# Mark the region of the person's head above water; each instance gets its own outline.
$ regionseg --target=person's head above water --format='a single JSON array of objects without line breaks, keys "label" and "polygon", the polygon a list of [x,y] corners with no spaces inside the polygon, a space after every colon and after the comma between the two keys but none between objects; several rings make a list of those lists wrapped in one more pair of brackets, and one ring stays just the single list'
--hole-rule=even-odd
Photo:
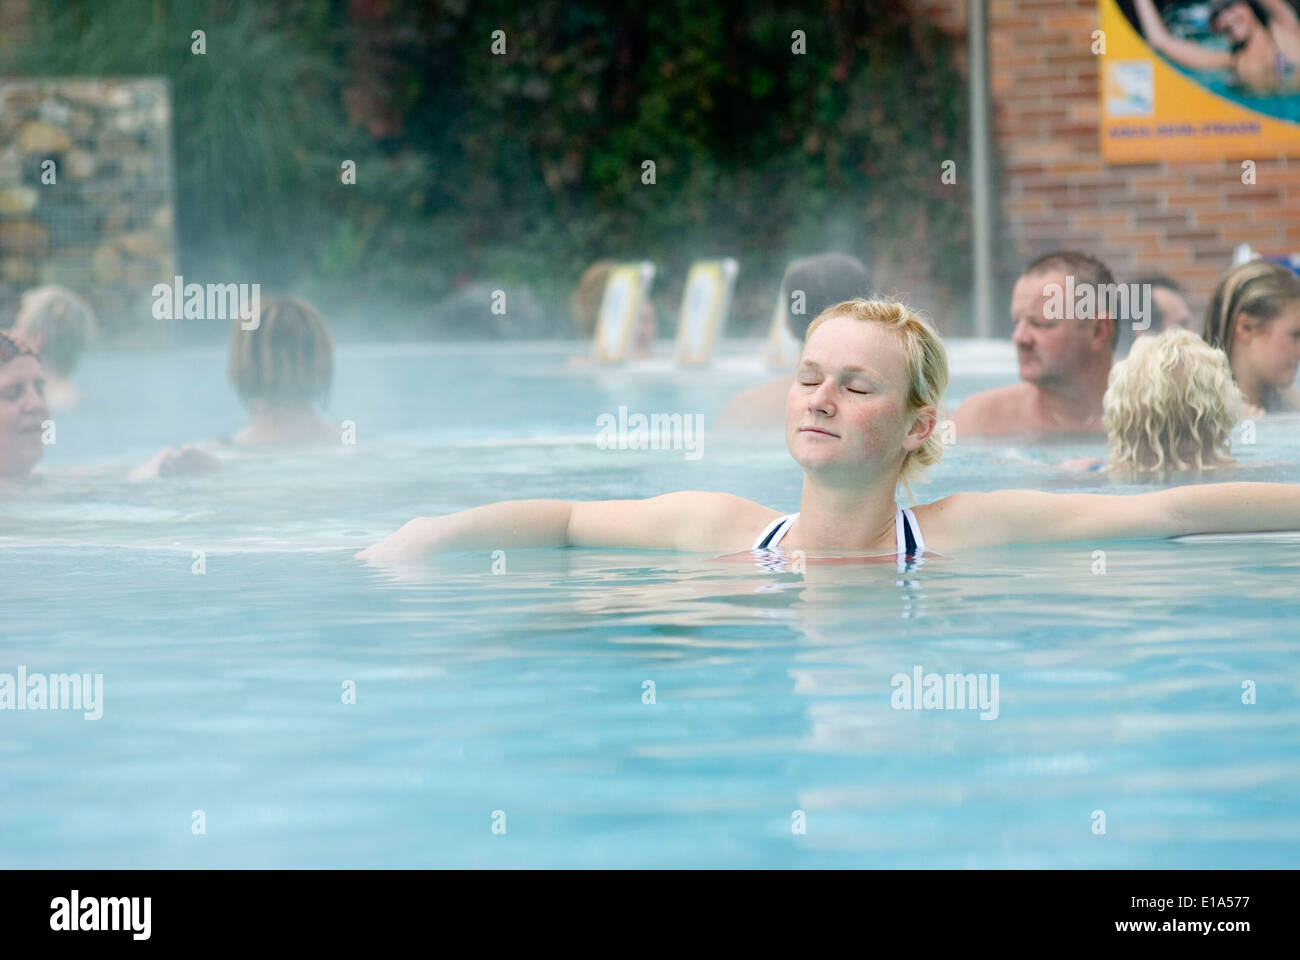
[{"label": "person's head above water", "polygon": [[[1029,264],[1015,285],[1011,300],[1012,340],[1017,349],[1020,376],[1023,381],[1041,386],[1052,386],[1077,378],[1081,372],[1100,366],[1109,367],[1118,338],[1117,321],[1106,314],[1107,292],[1113,288],[1114,277],[1104,263],[1078,251],[1057,251],[1038,258]],[[1091,295],[1084,299],[1080,294],[1090,290]]]},{"label": "person's head above water", "polygon": [[28,347],[0,332],[0,478],[14,479],[24,477],[31,472],[43,454],[43,425],[49,414],[44,397],[44,380],[38,358]]},{"label": "person's head above water", "polygon": [[1172,327],[1192,328],[1195,321],[1179,284],[1166,274],[1158,273],[1134,278],[1129,284],[1150,292],[1149,329],[1134,331],[1132,322],[1117,321],[1118,339],[1116,356],[1127,356],[1135,339],[1145,334],[1157,333]]},{"label": "person's head above water", "polygon": [[1177,327],[1137,339],[1128,357],[1113,366],[1103,404],[1109,451],[1108,469],[1147,472],[1202,469],[1233,462],[1229,450],[1231,430],[1242,416],[1243,396],[1233,380],[1227,356],[1191,332]]},{"label": "person's head above water", "polygon": [[1206,342],[1221,349],[1227,354],[1235,379],[1250,402],[1269,411],[1283,405],[1278,398],[1294,384],[1300,361],[1300,276],[1272,261],[1256,259],[1235,267],[1220,279],[1208,305],[1203,335]]},{"label": "person's head above water", "polygon": [[581,340],[588,340],[593,337],[597,324],[606,284],[610,272],[617,263],[611,259],[603,259],[592,263],[582,274],[572,295],[570,302],[570,309],[576,336]]},{"label": "person's head above water", "polygon": [[942,456],[942,440],[935,432],[939,408],[949,380],[946,352],[940,337],[924,319],[899,302],[856,299],[834,305],[821,312],[810,324],[787,406],[787,443],[792,455],[809,477],[826,486],[849,492],[881,483],[891,477],[890,494],[899,482],[906,488]]},{"label": "person's head above water", "polygon": [[1257,30],[1266,29],[1271,19],[1268,12],[1259,4],[1250,0],[1210,0],[1208,7],[1208,19],[1212,29],[1228,39],[1231,48],[1235,52],[1245,45]]},{"label": "person's head above water", "polygon": [[85,349],[95,330],[95,321],[93,312],[86,302],[68,290],[57,286],[44,286],[27,291],[22,296],[13,332],[40,354],[42,364],[48,372],[61,377],[70,377],[78,365]]},{"label": "person's head above water", "polygon": [[825,253],[793,260],[787,267],[780,286],[788,330],[796,339],[802,341],[812,321],[826,309],[840,303],[870,295],[870,281],[865,267],[854,257],[840,253]]},{"label": "person's head above water", "polygon": [[228,351],[228,377],[246,406],[253,412],[288,412],[310,410],[327,399],[332,385],[333,347],[329,331],[319,313],[307,302],[298,298],[269,298],[262,301],[256,329],[245,330],[239,318],[233,322]]},{"label": "person's head above water", "polygon": [[1014,286],[1009,310],[1014,327],[1011,339],[1017,351],[1019,381],[966,396],[952,416],[952,427],[958,436],[1015,435],[1032,438],[1073,433],[1101,432],[1102,402],[1118,336],[1115,314],[1127,309],[1128,293],[1116,286],[1108,268],[1097,259],[1076,251],[1059,251],[1040,257],[1029,264]]},{"label": "person's head above water", "polygon": [[1164,274],[1152,274],[1132,281],[1141,286],[1149,286],[1151,290],[1151,328],[1157,332],[1175,327],[1191,329],[1194,321],[1181,287],[1174,279]]}]

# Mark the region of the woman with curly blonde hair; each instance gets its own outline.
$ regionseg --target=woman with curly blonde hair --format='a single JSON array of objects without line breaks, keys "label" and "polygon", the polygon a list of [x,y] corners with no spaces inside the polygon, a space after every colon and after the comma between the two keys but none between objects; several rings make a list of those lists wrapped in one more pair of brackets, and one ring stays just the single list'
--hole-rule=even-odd
[{"label": "woman with curly blonde hair", "polygon": [[546,546],[614,547],[716,552],[754,551],[761,561],[771,560],[768,551],[798,550],[811,559],[851,551],[860,556],[897,558],[900,566],[931,553],[1013,543],[1159,538],[1198,533],[1300,529],[1300,485],[1269,483],[1189,485],[1135,495],[1052,494],[1029,490],[959,493],[910,509],[898,506],[898,491],[941,456],[943,443],[934,435],[948,372],[945,348],[931,325],[901,303],[858,299],[830,306],[810,324],[786,410],[787,449],[804,473],[799,512],[788,514],[725,492],[680,491],[644,500],[598,501],[527,500],[489,504],[447,516],[417,518],[358,557],[380,563],[408,561],[439,552]]},{"label": "woman with curly blonde hair", "polygon": [[1155,336],[1140,337],[1127,358],[1113,366],[1103,400],[1103,421],[1107,430],[1109,451],[1108,470],[1142,472],[1205,470],[1236,463],[1229,453],[1231,428],[1241,419],[1244,398],[1235,383],[1227,355],[1189,331],[1173,327]]}]

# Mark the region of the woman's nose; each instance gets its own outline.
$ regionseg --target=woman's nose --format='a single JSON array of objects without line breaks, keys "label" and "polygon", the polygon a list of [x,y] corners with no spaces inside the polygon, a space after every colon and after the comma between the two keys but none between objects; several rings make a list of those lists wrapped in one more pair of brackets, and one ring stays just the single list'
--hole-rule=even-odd
[{"label": "woman's nose", "polygon": [[809,408],[825,411],[833,410],[834,406],[833,392],[834,387],[828,379],[817,386],[809,397]]},{"label": "woman's nose", "polygon": [[29,387],[24,391],[22,407],[28,412],[39,411],[47,411],[46,399],[33,387]]}]

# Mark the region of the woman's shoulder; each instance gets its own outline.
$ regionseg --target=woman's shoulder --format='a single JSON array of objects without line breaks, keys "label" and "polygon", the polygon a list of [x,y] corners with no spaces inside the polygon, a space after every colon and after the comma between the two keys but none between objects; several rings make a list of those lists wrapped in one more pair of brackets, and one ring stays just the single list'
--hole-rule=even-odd
[{"label": "woman's shoulder", "polygon": [[929,503],[913,507],[913,513],[928,545],[939,552],[1008,542],[1007,529],[1035,525],[1053,513],[1069,495],[1026,489],[1004,489],[985,492],[959,492]]},{"label": "woman's shoulder", "polygon": [[766,525],[784,515],[780,511],[730,493],[692,490],[666,494],[661,498],[682,521],[683,549],[715,550],[719,549],[742,550],[750,547]]}]

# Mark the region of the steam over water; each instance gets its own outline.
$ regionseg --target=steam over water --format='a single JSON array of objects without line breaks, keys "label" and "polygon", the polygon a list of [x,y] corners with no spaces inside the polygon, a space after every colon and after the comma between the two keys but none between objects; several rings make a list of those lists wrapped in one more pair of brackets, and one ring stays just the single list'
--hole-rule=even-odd
[{"label": "steam over water", "polygon": [[[0,807],[0,866],[603,866],[1282,866],[1300,858],[1300,724],[1296,545],[1275,538],[1014,548],[932,560],[902,575],[890,564],[810,565],[802,576],[704,556],[638,551],[506,551],[498,573],[489,554],[448,556],[408,571],[376,571],[352,561],[351,553],[409,519],[501,499],[642,497],[683,488],[727,490],[793,512],[801,479],[779,436],[704,435],[700,460],[676,450],[599,450],[596,417],[619,410],[714,416],[729,395],[763,375],[747,355],[725,354],[711,371],[676,372],[666,361],[616,372],[566,368],[567,346],[340,347],[330,421],[354,421],[358,443],[274,458],[239,456],[211,475],[132,486],[124,472],[162,445],[228,434],[244,422],[216,349],[87,359],[82,410],[58,416],[58,438],[30,491],[0,502],[4,671],[103,673],[103,719],[49,710],[0,714],[5,801]],[[1132,492],[1095,474],[1071,475],[1038,465],[1102,452],[1100,443],[1027,448],[958,441],[917,498],[1006,487]],[[915,669],[1000,676],[998,722],[969,711],[893,710],[890,678]],[[1295,419],[1263,420],[1241,460],[1300,462]],[[949,401],[1009,377],[996,364],[956,382]],[[1239,471],[1236,479],[1300,480],[1294,465]],[[508,843],[490,833],[494,810],[508,816]],[[808,833],[792,837],[791,815],[804,811]],[[207,835],[190,832],[193,811],[205,811]],[[1091,832],[1093,811],[1106,811],[1107,835]],[[1257,703],[1242,704],[1242,681],[1257,684]],[[340,702],[350,680],[357,702]]]}]

